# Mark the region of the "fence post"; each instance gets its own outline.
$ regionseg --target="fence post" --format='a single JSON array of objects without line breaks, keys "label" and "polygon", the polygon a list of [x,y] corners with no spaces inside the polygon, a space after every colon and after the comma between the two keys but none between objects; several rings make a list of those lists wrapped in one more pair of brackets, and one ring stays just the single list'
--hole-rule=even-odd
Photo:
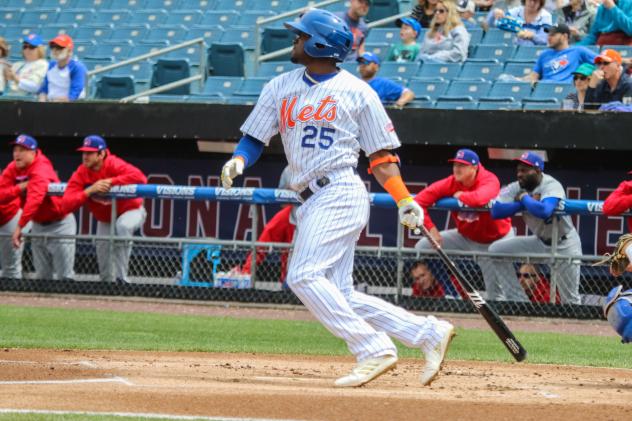
[{"label": "fence post", "polygon": [[402,295],[403,281],[403,256],[402,251],[403,245],[404,231],[405,227],[398,221],[397,226],[397,265],[396,286],[396,290],[395,303],[399,303],[400,299]]},{"label": "fence post", "polygon": [[252,206],[251,205],[253,221],[252,219],[251,242],[251,280],[252,288],[255,287],[257,266],[256,262],[257,258],[257,252],[255,243],[256,243],[258,235],[258,227],[259,205],[256,204]]},{"label": "fence post", "polygon": [[551,251],[553,258],[553,263],[551,272],[550,293],[550,302],[554,304],[556,303],[558,275],[559,269],[557,254],[558,240],[559,232],[558,215],[554,214],[552,220],[552,228]]},{"label": "fence post", "polygon": [[111,216],[109,237],[109,260],[108,265],[111,277],[111,281],[116,282],[115,266],[114,245],[115,238],[116,232],[117,208],[117,200],[113,196],[112,201]]}]

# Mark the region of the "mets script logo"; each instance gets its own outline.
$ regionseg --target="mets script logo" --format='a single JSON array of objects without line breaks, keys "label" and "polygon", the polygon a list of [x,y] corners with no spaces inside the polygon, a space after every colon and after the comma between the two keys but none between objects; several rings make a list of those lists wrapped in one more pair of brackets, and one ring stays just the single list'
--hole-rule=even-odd
[{"label": "mets script logo", "polygon": [[337,118],[337,102],[330,94],[319,101],[315,105],[309,104],[303,105],[300,109],[296,109],[297,105],[298,97],[295,96],[282,99],[280,117],[280,132],[284,133],[286,129],[295,127],[297,121],[304,123],[326,121],[331,123]]}]

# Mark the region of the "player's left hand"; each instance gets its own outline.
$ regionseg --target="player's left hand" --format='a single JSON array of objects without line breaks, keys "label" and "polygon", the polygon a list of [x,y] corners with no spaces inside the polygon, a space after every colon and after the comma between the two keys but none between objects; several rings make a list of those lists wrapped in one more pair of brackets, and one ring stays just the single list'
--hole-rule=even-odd
[{"label": "player's left hand", "polygon": [[227,189],[231,188],[233,183],[233,179],[242,174],[244,169],[244,161],[239,157],[235,157],[226,162],[222,169],[221,174],[221,180],[223,188]]},{"label": "player's left hand", "polygon": [[398,202],[399,214],[400,222],[405,226],[411,229],[413,229],[423,225],[424,219],[424,213],[422,207],[411,197],[403,199]]}]

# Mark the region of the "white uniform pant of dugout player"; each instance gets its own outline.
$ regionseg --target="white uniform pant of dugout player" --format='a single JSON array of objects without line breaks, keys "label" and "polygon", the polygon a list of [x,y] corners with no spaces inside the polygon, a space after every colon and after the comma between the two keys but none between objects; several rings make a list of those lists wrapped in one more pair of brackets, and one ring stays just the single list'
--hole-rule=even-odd
[{"label": "white uniform pant of dugout player", "polygon": [[[517,279],[514,263],[506,260],[494,260],[494,270],[489,278],[485,279],[486,285],[500,286],[500,295],[486,297],[492,300],[521,301],[526,302],[530,300]],[[551,267],[551,282],[554,272],[560,298],[562,304],[581,304],[581,298],[579,294],[580,268],[580,262],[566,260],[556,261]],[[551,253],[551,247],[546,245],[537,236],[519,236],[509,239],[502,239],[495,242],[489,247],[490,253],[504,253],[517,255],[532,253]],[[566,239],[559,242],[557,246],[557,253],[564,256],[580,256],[582,252],[580,238],[577,232],[574,230],[566,234]]]},{"label": "white uniform pant of dugout player", "polygon": [[37,278],[42,279],[74,279],[75,245],[75,238],[55,238],[61,236],[72,236],[76,235],[76,220],[73,214],[68,214],[62,220],[44,224],[33,222],[32,230],[32,234],[48,236],[45,238],[32,238],[31,245],[33,256],[33,262]]},{"label": "white uniform pant of dugout player", "polygon": [[[96,246],[97,258],[101,280],[107,282],[112,282],[118,279],[122,281],[127,281],[128,267],[132,249],[132,242],[128,241],[116,240],[113,244],[113,263],[111,260],[110,249],[111,245],[109,240],[96,240]],[[142,206],[134,210],[130,210],[118,216],[116,220],[114,234],[118,237],[130,237],[144,224],[146,217],[146,209]],[[111,233],[111,223],[97,222],[97,236],[109,236]]]},{"label": "white uniform pant of dugout player", "polygon": [[[16,279],[22,278],[22,256],[24,247],[24,243],[18,248],[14,248],[11,237],[17,226],[20,217],[23,211],[19,210],[14,217],[4,225],[0,226],[0,263],[2,270],[2,277]],[[25,234],[31,229],[31,222],[22,230]]]},{"label": "white uniform pant of dugout player", "polygon": [[[446,252],[457,251],[488,252],[491,244],[479,243],[465,237],[459,233],[457,229],[451,229],[439,232],[442,238],[442,247]],[[487,298],[500,296],[501,292],[500,286],[495,283],[488,283],[486,279],[491,279],[495,270],[494,263],[488,257],[480,257],[477,261],[486,283],[486,290]],[[433,250],[432,246],[427,238],[422,238],[414,247],[418,250]],[[504,237],[497,241],[513,238],[516,236],[512,227]]]},{"label": "white uniform pant of dugout player", "polygon": [[287,277],[288,285],[310,311],[331,333],[345,341],[351,353],[360,361],[385,355],[397,355],[396,347],[389,336],[398,339],[407,346],[418,348],[425,352],[435,348],[442,338],[440,333],[441,325],[434,316],[424,317],[415,315],[380,299],[355,291],[352,278],[355,244],[368,221],[370,204],[368,194],[363,183],[350,167],[327,175],[332,183],[322,188],[312,186],[315,194],[297,209],[297,229],[294,249]]}]

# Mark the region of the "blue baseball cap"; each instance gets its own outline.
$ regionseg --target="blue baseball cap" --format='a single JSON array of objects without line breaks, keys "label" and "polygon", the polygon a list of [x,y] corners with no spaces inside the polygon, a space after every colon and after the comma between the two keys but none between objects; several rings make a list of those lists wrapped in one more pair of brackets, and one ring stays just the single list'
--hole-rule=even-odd
[{"label": "blue baseball cap", "polygon": [[34,47],[38,47],[44,43],[43,39],[37,34],[35,33],[30,33],[25,37],[21,40],[23,44],[28,44]]},{"label": "blue baseball cap", "polygon": [[14,141],[9,144],[13,145],[17,145],[25,148],[31,150],[37,150],[38,146],[37,140],[28,135],[23,134],[19,134]]},{"label": "blue baseball cap", "polygon": [[543,172],[544,168],[544,159],[537,154],[533,152],[529,151],[522,154],[520,157],[515,159],[515,160],[520,162],[524,164],[538,169]]},{"label": "blue baseball cap", "polygon": [[473,151],[469,149],[459,149],[456,153],[454,158],[447,161],[450,162],[456,162],[468,165],[478,165],[480,162],[478,155]]},{"label": "blue baseball cap", "polygon": [[417,38],[420,34],[422,29],[421,25],[416,19],[409,17],[404,17],[406,18],[401,18],[396,20],[396,27],[400,27],[404,24],[410,26],[415,31],[417,35],[416,34]]},{"label": "blue baseball cap", "polygon": [[365,53],[358,57],[357,60],[359,63],[364,64],[376,63],[376,64],[380,65],[380,61],[379,57],[375,54],[370,52],[365,52]]},{"label": "blue baseball cap", "polygon": [[106,141],[101,137],[97,135],[91,135],[86,137],[85,137],[83,141],[83,145],[77,149],[77,151],[86,152],[98,152],[107,149]]}]

